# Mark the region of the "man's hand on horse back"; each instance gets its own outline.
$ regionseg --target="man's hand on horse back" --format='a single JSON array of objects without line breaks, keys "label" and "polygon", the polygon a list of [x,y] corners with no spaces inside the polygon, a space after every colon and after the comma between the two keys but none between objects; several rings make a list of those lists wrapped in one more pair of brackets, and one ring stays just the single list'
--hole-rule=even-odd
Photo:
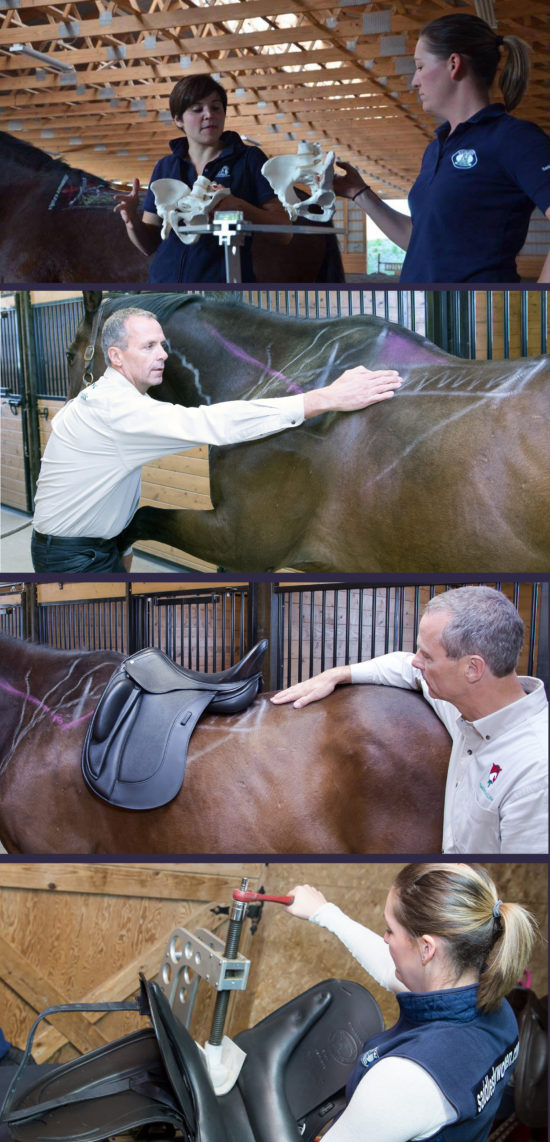
[{"label": "man's hand on horse back", "polygon": [[396,370],[389,369],[372,371],[361,365],[347,370],[331,384],[323,388],[306,392],[304,396],[305,417],[309,418],[330,411],[350,412],[359,410],[392,397],[395,390],[402,384],[402,379]]},{"label": "man's hand on horse back", "polygon": [[340,684],[346,684],[351,682],[351,673],[348,665],[328,669],[310,679],[303,681],[277,693],[270,698],[274,704],[283,704],[292,702],[297,709],[327,697]]}]

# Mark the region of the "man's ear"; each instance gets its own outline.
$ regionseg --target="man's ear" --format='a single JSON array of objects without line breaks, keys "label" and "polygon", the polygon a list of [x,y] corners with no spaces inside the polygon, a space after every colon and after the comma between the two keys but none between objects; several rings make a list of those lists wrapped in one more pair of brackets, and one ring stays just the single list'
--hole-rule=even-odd
[{"label": "man's ear", "polygon": [[483,677],[487,668],[485,661],[480,655],[473,654],[465,656],[465,673],[466,681],[470,683],[475,683],[480,681]]}]

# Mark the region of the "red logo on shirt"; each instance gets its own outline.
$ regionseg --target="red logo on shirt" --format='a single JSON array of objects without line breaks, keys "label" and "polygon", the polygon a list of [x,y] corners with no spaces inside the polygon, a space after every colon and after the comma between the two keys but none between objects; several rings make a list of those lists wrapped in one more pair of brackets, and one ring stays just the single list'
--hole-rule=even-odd
[{"label": "red logo on shirt", "polygon": [[487,781],[488,786],[493,785],[501,771],[501,767],[494,763],[489,774],[488,783]]}]

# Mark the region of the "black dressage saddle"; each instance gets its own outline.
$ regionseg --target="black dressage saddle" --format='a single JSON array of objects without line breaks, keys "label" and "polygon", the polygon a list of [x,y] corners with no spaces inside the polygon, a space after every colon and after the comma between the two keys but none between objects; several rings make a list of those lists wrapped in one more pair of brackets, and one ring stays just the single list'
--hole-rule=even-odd
[{"label": "black dressage saddle", "polygon": [[261,667],[268,643],[263,639],[242,660],[224,671],[206,674],[181,668],[157,648],[148,648],[126,658],[112,675],[94,713],[85,738],[82,757],[83,776],[94,793],[107,802],[126,809],[144,810],[160,807],[174,798],[181,787],[184,778],[189,740],[200,716],[208,706],[209,713],[234,714],[242,712],[249,706],[263,686]]},{"label": "black dressage saddle", "polygon": [[[358,983],[332,979],[310,988],[234,1040],[248,1053],[237,1083],[227,1095],[216,1096],[199,1048],[173,1012],[160,986],[141,977],[141,991],[137,1003],[105,1004],[102,1009],[131,1008],[149,1016],[152,1025],[72,1061],[53,1067],[26,1067],[37,1022],[31,1032],[24,1059],[10,1085],[0,1113],[0,1122],[17,1142],[97,1142],[150,1123],[170,1125],[181,1131],[186,1142],[297,1142],[311,1142],[322,1125],[344,1105],[344,1089],[365,1040],[383,1027],[381,1012],[374,998]],[[74,1005],[73,1009],[99,1009],[102,1005]]]}]

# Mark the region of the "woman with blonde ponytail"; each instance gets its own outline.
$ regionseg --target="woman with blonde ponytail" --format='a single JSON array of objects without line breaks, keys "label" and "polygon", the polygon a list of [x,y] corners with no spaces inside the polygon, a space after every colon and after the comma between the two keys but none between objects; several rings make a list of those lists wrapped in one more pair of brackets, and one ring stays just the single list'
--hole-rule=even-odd
[{"label": "woman with blonde ponytail", "polygon": [[[341,163],[347,174],[335,177],[334,188],[340,194],[355,201],[392,241],[407,251],[400,278],[400,283],[519,282],[515,259],[524,244],[531,214],[536,205],[550,220],[550,139],[537,125],[511,116],[528,86],[530,64],[528,44],[514,35],[500,35],[481,18],[467,12],[438,17],[422,28],[416,48],[412,87],[417,89],[423,110],[443,121],[424,155],[421,170],[409,194],[410,218],[381,201],[350,164]],[[550,258],[548,254],[539,281],[550,281]],[[502,102],[491,102],[491,92],[496,76]]]},{"label": "woman with blonde ponytail", "polygon": [[384,914],[386,930],[383,938],[346,916],[308,884],[294,888],[288,912],[333,931],[374,979],[396,994],[401,1013],[395,1026],[368,1039],[346,1090],[347,1107],[325,1135],[327,1142],[406,1142],[428,1139],[432,1142],[485,1142],[518,1055],[518,1032],[515,1017],[505,995],[516,984],[526,968],[536,936],[535,922],[521,905],[502,901],[491,878],[480,865],[429,863],[404,865],[388,893]]}]

